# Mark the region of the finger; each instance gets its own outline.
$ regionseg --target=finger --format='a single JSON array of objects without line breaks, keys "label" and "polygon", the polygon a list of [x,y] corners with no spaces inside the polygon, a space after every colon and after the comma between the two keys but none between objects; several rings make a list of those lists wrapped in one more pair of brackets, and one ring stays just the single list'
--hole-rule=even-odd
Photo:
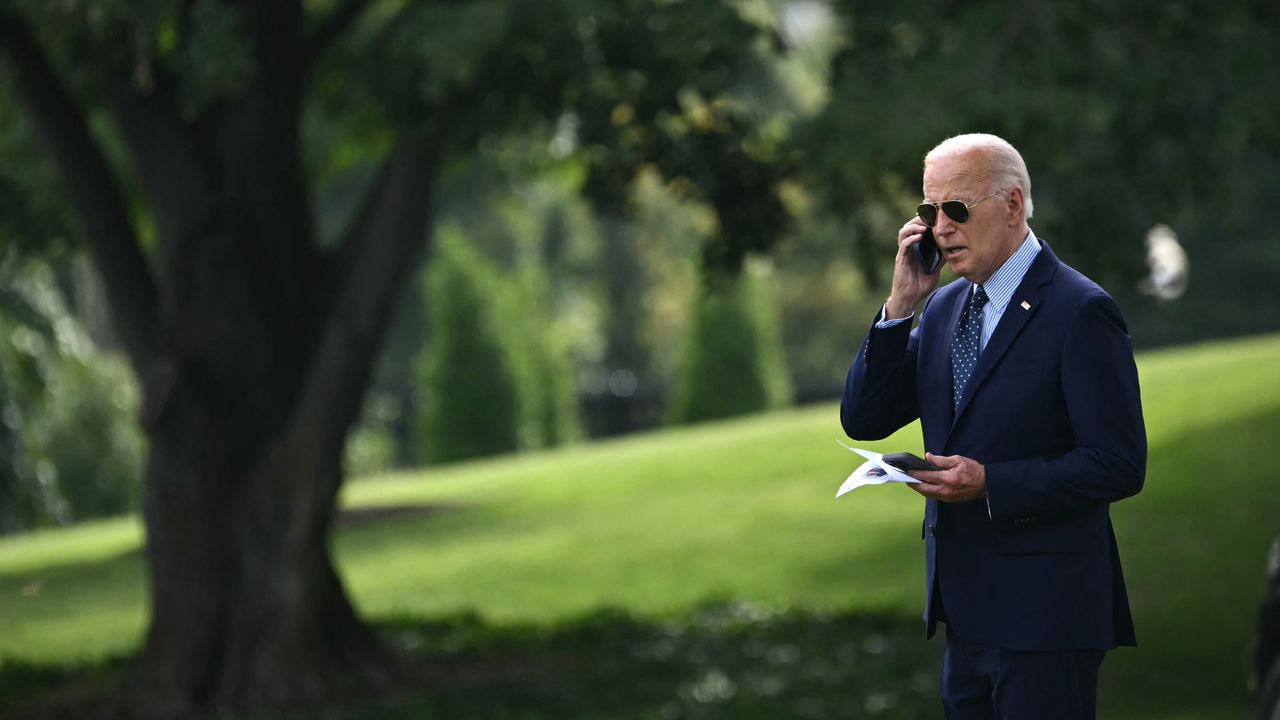
[{"label": "finger", "polygon": [[947,471],[930,471],[918,470],[909,473],[912,477],[917,479],[924,483],[932,484],[941,486],[947,484],[951,481],[951,474]]},{"label": "finger", "polygon": [[925,459],[932,464],[945,468],[952,468],[961,464],[962,460],[962,456],[955,455],[951,456],[941,456],[926,452]]},{"label": "finger", "polygon": [[[895,257],[895,280],[904,279],[911,279],[923,274],[918,265],[914,260],[911,247],[919,242],[919,236],[911,236],[901,241]],[[899,275],[905,271],[906,275]]]},{"label": "finger", "polygon": [[910,484],[910,487],[920,494],[926,497],[937,499],[945,490],[945,486],[940,484],[925,482]]},{"label": "finger", "polygon": [[899,234],[899,238],[900,244],[909,245],[917,243],[922,239],[927,228],[926,226],[909,226],[904,227]]},{"label": "finger", "polygon": [[900,228],[898,235],[900,243],[914,238],[913,242],[917,241],[922,237],[928,226],[924,225],[918,218],[907,223]]}]

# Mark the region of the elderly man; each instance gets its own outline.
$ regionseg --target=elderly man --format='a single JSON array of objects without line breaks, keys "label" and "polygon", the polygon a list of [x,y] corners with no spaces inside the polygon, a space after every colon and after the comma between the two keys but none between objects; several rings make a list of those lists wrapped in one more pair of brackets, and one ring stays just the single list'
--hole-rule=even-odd
[{"label": "elderly man", "polygon": [[[1137,375],[1126,326],[1116,303],[1098,285],[1060,261],[1026,224],[1032,213],[1030,182],[1023,158],[1010,143],[989,134],[951,137],[926,154],[923,179],[924,203],[900,231],[891,293],[851,365],[841,409],[842,426],[851,438],[879,440],[919,417],[928,461],[942,470],[911,472],[921,483],[910,486],[926,498],[922,535],[926,544],[926,632],[931,638],[939,621],[947,625],[942,677],[942,699],[948,718],[1095,718],[1098,670],[1107,649],[1136,642],[1109,511],[1110,504],[1140,491],[1145,477],[1146,442]],[[927,270],[915,245],[929,239],[959,279],[936,291],[940,270]]]}]

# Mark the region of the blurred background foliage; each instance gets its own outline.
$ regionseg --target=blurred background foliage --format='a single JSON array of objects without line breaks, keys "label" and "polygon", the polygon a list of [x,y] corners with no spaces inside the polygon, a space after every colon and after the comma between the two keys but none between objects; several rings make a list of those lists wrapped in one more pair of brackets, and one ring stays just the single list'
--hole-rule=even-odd
[{"label": "blurred background foliage", "polygon": [[123,513],[137,508],[144,445],[142,432],[135,421],[138,404],[137,388],[124,359],[98,348],[83,320],[72,313],[65,299],[70,292],[94,286],[92,276],[82,260],[70,262],[62,279],[55,274],[55,263],[6,252],[0,259],[0,331],[5,339],[0,349],[0,530],[9,531],[35,525],[61,523]]},{"label": "blurred background foliage", "polygon": [[[940,139],[962,131],[991,131],[1010,139],[1028,158],[1037,208],[1031,225],[1067,260],[1100,281],[1120,299],[1139,348],[1280,328],[1280,305],[1269,297],[1280,280],[1280,247],[1266,218],[1280,194],[1280,120],[1266,108],[1280,90],[1280,10],[1265,2],[876,3],[853,0],[738,0],[706,3],[483,0],[469,3],[379,2],[316,64],[303,105],[302,145],[320,245],[335,247],[393,140],[391,125],[409,126],[452,147],[435,199],[437,241],[402,300],[346,457],[352,474],[527,449],[831,398],[839,393],[849,356],[886,291],[896,229],[918,203],[921,155]],[[136,426],[138,394],[110,335],[100,287],[89,269],[65,195],[18,104],[7,66],[0,63],[0,329],[1,433],[0,528],[11,530],[125,510],[136,502],[143,444]],[[94,64],[82,54],[126,22],[137,31],[113,46],[123,59],[153,56],[181,80],[183,109],[193,117],[238,89],[252,68],[237,10],[212,0],[199,0],[188,28],[176,2],[14,2],[7,6],[47,22],[44,37],[78,92],[91,93]],[[1146,230],[1158,222],[1175,229],[1194,277],[1178,300],[1141,294]],[[153,227],[111,124],[92,114],[88,121],[125,188],[145,245]],[[338,6],[318,0],[304,5],[318,13]],[[148,83],[148,65],[139,63],[134,81]]]}]

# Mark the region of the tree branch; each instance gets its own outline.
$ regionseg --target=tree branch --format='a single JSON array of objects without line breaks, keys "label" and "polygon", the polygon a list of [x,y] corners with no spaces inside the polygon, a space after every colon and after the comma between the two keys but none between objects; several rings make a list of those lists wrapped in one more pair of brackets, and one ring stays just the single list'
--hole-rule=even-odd
[{"label": "tree branch", "polygon": [[[438,161],[434,150],[421,140],[401,137],[371,191],[372,196],[339,255],[344,261],[335,299],[289,428],[294,441],[313,451],[302,455],[322,460],[340,451],[351,424],[357,419],[367,382],[395,305],[414,268],[416,256],[425,244]],[[331,478],[333,485],[322,489],[320,497],[333,497],[339,478]],[[320,472],[313,477],[323,481]]]},{"label": "tree branch", "polygon": [[123,198],[102,153],[87,128],[83,114],[37,44],[22,18],[0,11],[0,41],[12,67],[19,94],[41,136],[50,149],[87,236],[104,283],[113,320],[136,372],[142,376],[154,351],[158,316],[155,281],[139,246]]}]

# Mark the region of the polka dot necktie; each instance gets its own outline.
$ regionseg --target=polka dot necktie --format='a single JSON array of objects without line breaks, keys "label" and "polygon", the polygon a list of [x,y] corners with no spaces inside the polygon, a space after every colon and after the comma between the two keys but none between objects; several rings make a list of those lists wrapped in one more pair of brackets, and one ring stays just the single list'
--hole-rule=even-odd
[{"label": "polka dot necktie", "polygon": [[957,414],[968,381],[976,365],[981,349],[981,341],[983,308],[988,301],[988,296],[980,283],[971,294],[952,341],[951,356],[952,360],[954,388],[954,403],[953,410]]}]

